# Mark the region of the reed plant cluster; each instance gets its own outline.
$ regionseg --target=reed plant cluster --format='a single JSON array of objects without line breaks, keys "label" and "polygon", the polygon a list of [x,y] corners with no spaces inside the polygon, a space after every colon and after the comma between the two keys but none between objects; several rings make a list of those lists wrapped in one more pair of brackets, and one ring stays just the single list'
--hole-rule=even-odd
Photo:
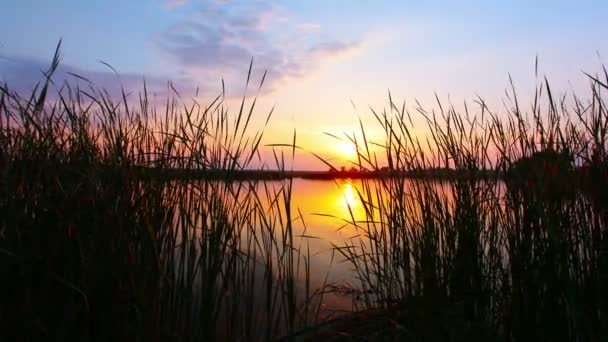
[{"label": "reed plant cluster", "polygon": [[[189,170],[230,176],[249,168],[258,155],[264,132],[250,129],[256,101],[244,96],[237,112],[231,113],[225,105],[223,92],[207,106],[182,100],[174,88],[163,104],[143,86],[142,93],[115,98],[78,75],[81,87],[51,82],[61,58],[58,51],[42,82],[26,97],[5,85],[0,86],[0,332],[8,340],[72,340],[95,341],[126,340],[304,340],[311,338],[441,341],[489,340],[506,341],[594,341],[608,335],[608,167],[606,148],[608,117],[605,101],[608,79],[590,76],[590,97],[555,97],[546,79],[537,85],[531,109],[522,109],[513,86],[505,111],[493,112],[482,99],[460,112],[452,105],[428,112],[419,105],[414,113],[389,98],[389,109],[373,113],[385,134],[383,142],[369,142],[362,122],[360,134],[348,137],[358,148],[359,169],[412,171],[452,168],[460,176],[445,182],[421,178],[387,177],[363,180],[357,194],[367,217],[348,221],[357,236],[333,247],[352,265],[358,278],[353,319],[318,324],[324,290],[310,287],[310,257],[305,232],[295,233],[294,223],[304,218],[292,205],[292,180],[271,181],[172,178],[165,170]],[[428,127],[428,138],[414,134],[413,116],[423,117]],[[276,169],[285,170],[285,156],[275,153]],[[295,136],[289,146],[292,159],[296,148]]]},{"label": "reed plant cluster", "polygon": [[291,181],[277,182],[270,185],[254,181],[231,182],[214,180],[174,179],[164,176],[163,169],[186,169],[229,174],[245,169],[256,158],[263,131],[252,132],[249,123],[254,111],[255,100],[244,97],[237,113],[228,113],[222,92],[210,105],[186,104],[175,91],[161,106],[158,99],[144,88],[136,99],[124,93],[117,99],[78,76],[81,87],[53,83],[52,76],[60,64],[59,47],[52,64],[39,86],[27,98],[3,85],[0,90],[0,334],[3,340],[151,341],[162,340],[200,341],[205,340],[268,340],[285,335],[307,324],[315,315],[310,305],[316,295],[306,286],[309,272],[307,257],[295,248],[291,208]]},{"label": "reed plant cluster", "polygon": [[[602,78],[589,75],[590,96],[583,98],[574,95],[554,96],[546,78],[538,81],[531,105],[520,105],[512,81],[504,111],[493,112],[482,99],[460,111],[437,100],[437,109],[428,111],[420,106],[410,111],[389,97],[390,109],[373,113],[386,136],[378,149],[367,138],[362,124],[360,134],[347,137],[359,147],[359,168],[377,170],[383,166],[378,160],[387,160],[389,169],[410,171],[447,168],[456,169],[461,177],[445,182],[427,179],[389,178],[363,181],[358,195],[367,212],[364,220],[349,220],[360,236],[336,247],[355,268],[362,287],[361,307],[365,311],[382,313],[376,338],[404,338],[423,341],[472,340],[523,341],[598,341],[608,334],[608,214],[608,163],[606,151],[608,120],[606,97],[608,76],[605,72]],[[426,122],[429,134],[426,138],[413,134],[416,116]]]}]

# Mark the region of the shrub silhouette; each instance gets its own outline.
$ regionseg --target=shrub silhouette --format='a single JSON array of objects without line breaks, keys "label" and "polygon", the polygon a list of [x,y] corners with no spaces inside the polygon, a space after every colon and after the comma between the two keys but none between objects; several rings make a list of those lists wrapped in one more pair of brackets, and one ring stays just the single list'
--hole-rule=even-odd
[{"label": "shrub silhouette", "polygon": [[507,171],[506,178],[506,185],[512,197],[523,201],[532,200],[553,201],[560,200],[573,195],[576,190],[576,182],[572,182],[575,176],[574,159],[572,155],[568,150],[558,151],[548,148],[541,151],[536,152],[527,157],[523,157],[514,162]]},{"label": "shrub silhouette", "polygon": [[604,221],[608,220],[608,157],[605,152],[600,151],[600,149],[595,148],[592,153],[590,158],[588,158],[580,169],[579,175],[581,187],[585,194],[591,202],[596,212]]}]

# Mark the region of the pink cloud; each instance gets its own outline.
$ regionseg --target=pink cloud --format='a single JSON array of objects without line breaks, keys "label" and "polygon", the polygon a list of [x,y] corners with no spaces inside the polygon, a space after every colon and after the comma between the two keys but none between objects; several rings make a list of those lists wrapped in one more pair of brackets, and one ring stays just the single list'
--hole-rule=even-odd
[{"label": "pink cloud", "polygon": [[165,8],[170,9],[174,9],[185,5],[189,3],[189,0],[164,0],[163,4]]},{"label": "pink cloud", "polygon": [[274,86],[287,78],[298,78],[313,74],[329,60],[350,53],[362,47],[362,42],[358,39],[347,42],[328,39],[322,36],[304,37],[302,30],[316,31],[322,28],[316,23],[290,24],[282,10],[269,1],[253,1],[245,4],[209,2],[187,19],[172,26],[158,37],[157,42],[162,51],[174,61],[183,72],[198,80],[216,80],[223,77],[227,82],[234,80],[238,85],[246,74],[249,63],[253,57],[255,67],[254,74],[262,74],[263,70],[268,70],[264,91],[272,91]]},{"label": "pink cloud", "polygon": [[321,27],[322,26],[318,23],[301,23],[303,24],[299,24],[298,27],[300,30],[307,31],[316,31],[320,29]]}]

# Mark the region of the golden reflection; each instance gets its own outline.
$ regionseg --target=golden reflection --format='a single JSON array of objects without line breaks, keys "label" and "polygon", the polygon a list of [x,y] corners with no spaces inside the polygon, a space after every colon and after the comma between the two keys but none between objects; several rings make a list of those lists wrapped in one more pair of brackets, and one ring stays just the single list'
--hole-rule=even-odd
[{"label": "golden reflection", "polygon": [[340,187],[341,192],[341,196],[339,200],[339,207],[340,205],[343,212],[341,218],[346,219],[351,219],[350,215],[351,211],[357,220],[358,218],[358,210],[361,206],[359,195],[356,188],[354,188],[351,180],[346,180]]},{"label": "golden reflection", "polygon": [[314,225],[321,224],[326,227],[338,227],[346,221],[351,221],[353,216],[355,220],[365,220],[365,210],[358,192],[361,186],[360,180],[336,180],[335,182],[319,181],[308,181],[298,180],[294,182],[293,196],[293,204],[303,212],[308,222]]}]

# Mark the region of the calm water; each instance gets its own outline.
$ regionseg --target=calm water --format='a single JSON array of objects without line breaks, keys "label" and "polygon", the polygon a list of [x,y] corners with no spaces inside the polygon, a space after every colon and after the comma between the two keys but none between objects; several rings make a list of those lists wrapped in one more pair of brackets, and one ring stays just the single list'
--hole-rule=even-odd
[{"label": "calm water", "polygon": [[[397,204],[391,201],[399,196],[403,199],[397,203],[403,205],[407,215],[407,226],[415,227],[422,222],[420,201],[430,194],[438,197],[446,210],[453,211],[453,183],[447,182],[405,180],[308,180],[295,178],[292,183],[291,192],[291,218],[295,249],[304,255],[310,271],[309,276],[310,294],[316,290],[325,289],[321,307],[328,315],[340,311],[349,311],[353,309],[354,299],[351,291],[330,291],[337,289],[361,289],[360,283],[353,265],[335,248],[347,245],[354,246],[368,244],[364,228],[374,229],[374,225],[367,225],[366,220],[380,220],[379,215],[367,216],[360,195],[367,186],[375,206],[379,201],[389,208]],[[270,224],[260,226],[260,239],[249,245],[256,249],[261,262],[270,252],[276,259],[278,251],[271,247],[270,251],[260,246],[260,241],[270,241],[267,234],[275,234],[274,238],[281,241],[282,230],[286,225],[283,192],[289,181],[253,182],[239,185],[255,186],[261,203],[267,214],[260,213]],[[298,296],[304,294],[305,276],[303,260],[294,255],[299,287]],[[233,194],[221,185],[211,191],[220,196],[226,195],[231,199]],[[504,186],[501,182],[496,189],[492,184],[493,194],[501,196]],[[243,242],[251,241],[250,230],[245,229],[242,234]],[[201,217],[195,213],[192,219],[194,226],[199,226]],[[262,231],[262,226],[278,230]],[[389,214],[390,209],[383,210],[385,215]],[[359,229],[353,224],[353,220],[359,224]],[[484,188],[489,184],[478,183]],[[380,182],[392,182],[383,186]],[[248,194],[247,190],[242,190],[241,194]],[[228,203],[229,208],[236,203]],[[277,201],[280,209],[276,209]]]},{"label": "calm water", "polygon": [[[360,195],[367,185],[376,205],[378,200],[386,202],[393,198],[383,189],[396,189],[398,184],[404,184],[403,192],[398,196],[404,196],[408,218],[418,222],[421,218],[418,214],[420,210],[419,200],[427,195],[423,193],[414,193],[419,187],[414,185],[415,180],[403,180],[403,183],[394,183],[385,187],[380,184],[381,180],[308,180],[295,178],[291,190],[291,215],[295,248],[306,256],[310,271],[309,277],[311,291],[324,288],[328,289],[327,285],[334,285],[342,289],[359,289],[360,285],[356,272],[352,265],[336,248],[348,245],[358,246],[360,241],[366,243],[366,236],[361,227],[373,229],[362,221],[379,219],[377,213],[374,218],[367,217]],[[269,220],[276,220],[275,213],[280,212],[283,216],[280,220],[285,220],[285,209],[271,209],[270,203],[276,203],[273,196],[280,196],[275,200],[282,204],[283,199],[281,191],[289,181],[271,181],[259,183],[255,182],[260,200],[270,213]],[[352,310],[353,296],[335,291],[324,295],[322,307],[329,311]],[[447,182],[422,181],[433,188],[432,192],[440,196],[449,205],[452,201],[452,184]],[[300,285],[304,286],[304,263],[300,262]],[[276,222],[272,224],[280,230],[285,227],[283,222]],[[196,220],[201,218],[197,216],[192,218],[197,227]],[[361,225],[358,229],[353,223],[353,220]],[[266,252],[259,250],[261,256]],[[219,189],[227,189],[221,185]],[[281,234],[279,230],[274,234]],[[280,239],[279,235],[274,237]]]},{"label": "calm water", "polygon": [[[297,218],[301,214],[303,220],[294,219],[294,227],[297,235],[305,235],[306,237],[295,241],[302,246],[308,246],[310,250],[311,285],[313,289],[320,288],[325,284],[335,284],[348,287],[358,287],[359,282],[352,266],[339,252],[335,250],[334,246],[344,246],[346,242],[356,242],[362,234],[351,223],[353,218],[357,220],[366,220],[365,210],[358,193],[363,189],[361,180],[314,180],[294,179],[292,189],[292,204],[293,216]],[[350,310],[352,306],[352,297],[334,293],[325,295],[323,307],[329,310]],[[374,186],[374,182],[367,182]]]},{"label": "calm water", "polygon": [[[299,241],[304,245],[308,244],[310,251],[311,284],[312,288],[321,288],[324,283],[358,287],[358,283],[353,268],[338,251],[335,251],[334,246],[343,246],[347,240],[357,238],[360,234],[353,225],[346,223],[352,221],[352,216],[356,220],[365,220],[365,212],[357,191],[362,188],[360,180],[337,180],[333,181],[294,179],[292,190],[292,208],[296,216],[301,212],[303,220],[295,220],[295,226],[298,236],[303,234],[308,237]],[[352,297],[336,294],[326,294],[323,307],[329,310],[350,310],[352,303]]]},{"label": "calm water", "polygon": [[[363,191],[362,180],[333,180],[335,181],[294,179],[292,190],[292,208],[294,217],[299,215],[298,208],[302,215],[304,224],[299,220],[294,220],[294,227],[298,235],[304,234],[309,237],[298,241],[302,245],[309,244],[311,257],[311,284],[313,288],[322,287],[325,282],[358,287],[358,282],[353,267],[339,252],[335,250],[333,246],[343,246],[348,241],[356,243],[361,234],[351,223],[353,218],[357,220],[366,220],[365,209],[359,197],[359,191]],[[332,294],[323,299],[327,309],[348,310],[352,305],[352,298],[347,296]],[[452,185],[446,182],[433,182],[433,188],[445,199],[451,202],[452,198]],[[412,180],[406,180],[404,186],[407,195],[421,196],[409,193]],[[372,187],[371,192],[375,193],[379,181],[367,181]],[[410,208],[410,214],[415,214],[418,208]],[[498,191],[502,191],[504,187],[500,184]],[[382,197],[388,195],[381,190]]]}]

